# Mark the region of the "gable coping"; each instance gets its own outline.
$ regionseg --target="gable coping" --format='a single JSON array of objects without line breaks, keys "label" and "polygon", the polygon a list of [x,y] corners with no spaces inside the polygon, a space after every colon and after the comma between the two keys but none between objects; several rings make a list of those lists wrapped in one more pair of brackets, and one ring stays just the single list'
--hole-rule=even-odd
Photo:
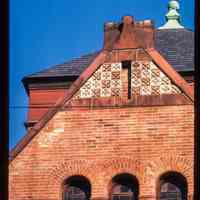
[{"label": "gable coping", "polygon": [[84,70],[77,80],[74,82],[66,92],[64,96],[64,98],[59,98],[58,100],[53,107],[49,109],[45,115],[35,124],[19,142],[11,151],[9,157],[9,161],[11,162],[23,149],[32,139],[45,125],[62,107],[65,103],[66,102],[76,93],[79,88],[79,86],[83,84],[92,74],[99,66],[101,64],[104,62],[108,53],[107,51],[101,51],[97,56],[90,64],[86,70]]}]

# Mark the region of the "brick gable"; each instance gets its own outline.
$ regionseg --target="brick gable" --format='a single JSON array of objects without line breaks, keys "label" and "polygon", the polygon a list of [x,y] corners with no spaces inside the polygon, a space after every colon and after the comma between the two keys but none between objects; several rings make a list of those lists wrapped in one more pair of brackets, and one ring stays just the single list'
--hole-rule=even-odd
[{"label": "brick gable", "polygon": [[[154,33],[152,23],[147,21],[137,23],[129,16],[125,16],[121,25],[107,24],[108,31],[105,39],[103,48],[79,77],[65,92],[61,91],[62,95],[53,107],[49,109],[43,117],[31,128],[20,142],[11,152],[9,182],[10,200],[32,199],[37,200],[62,200],[66,180],[74,176],[83,177],[91,184],[91,200],[109,200],[111,196],[111,189],[113,177],[122,174],[128,174],[134,176],[139,184],[139,199],[156,200],[159,193],[159,181],[161,176],[166,173],[179,173],[187,180],[188,198],[192,199],[193,191],[193,167],[194,126],[193,89],[154,48],[153,37]],[[114,34],[112,41],[108,40]]]}]

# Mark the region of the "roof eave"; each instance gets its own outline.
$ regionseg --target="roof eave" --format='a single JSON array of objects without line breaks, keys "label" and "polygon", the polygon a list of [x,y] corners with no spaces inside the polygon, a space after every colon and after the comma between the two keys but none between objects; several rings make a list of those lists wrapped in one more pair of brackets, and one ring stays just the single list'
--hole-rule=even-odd
[{"label": "roof eave", "polygon": [[49,83],[59,82],[59,81],[64,83],[65,82],[69,81],[73,81],[77,79],[79,75],[67,75],[62,76],[41,76],[35,77],[37,76],[33,77],[25,77],[21,80],[28,95],[29,95],[29,89],[30,84],[35,83],[33,84],[38,84],[38,85],[42,83],[42,84]]}]

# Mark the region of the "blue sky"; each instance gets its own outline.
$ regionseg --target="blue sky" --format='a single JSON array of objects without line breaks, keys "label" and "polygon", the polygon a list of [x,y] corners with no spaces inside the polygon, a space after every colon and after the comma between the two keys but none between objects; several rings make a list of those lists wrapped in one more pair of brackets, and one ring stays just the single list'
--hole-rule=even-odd
[{"label": "blue sky", "polygon": [[[100,0],[51,0],[10,0],[10,89],[10,144],[10,148],[14,147],[19,140],[23,137],[26,132],[24,128],[23,124],[27,116],[28,99],[22,84],[21,79],[25,76],[49,67],[50,66],[64,62],[72,58],[98,50],[102,47],[103,41],[103,23],[109,21],[120,21],[123,15],[132,15],[136,20],[153,19],[157,28],[164,23],[168,0]],[[185,27],[194,30],[194,0],[180,0],[182,23]]]}]

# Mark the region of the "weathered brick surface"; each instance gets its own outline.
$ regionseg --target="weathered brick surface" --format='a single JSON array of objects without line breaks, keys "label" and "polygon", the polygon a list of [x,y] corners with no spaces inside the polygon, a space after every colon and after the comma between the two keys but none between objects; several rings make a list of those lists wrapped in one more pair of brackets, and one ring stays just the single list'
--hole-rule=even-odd
[{"label": "weathered brick surface", "polygon": [[178,106],[131,107],[123,108],[100,108],[80,110],[76,109],[67,110],[58,112],[14,160],[10,164],[9,186],[10,188],[10,200],[23,200],[27,199],[40,200],[61,200],[62,183],[67,178],[73,175],[82,175],[86,177],[90,180],[92,187],[92,199],[108,199],[109,193],[109,184],[113,176],[124,172],[132,174],[138,178],[141,199],[156,199],[156,185],[160,176],[164,173],[170,171],[175,171],[180,173],[187,178],[189,195],[193,194],[193,146],[194,142],[193,105],[180,105]]}]

